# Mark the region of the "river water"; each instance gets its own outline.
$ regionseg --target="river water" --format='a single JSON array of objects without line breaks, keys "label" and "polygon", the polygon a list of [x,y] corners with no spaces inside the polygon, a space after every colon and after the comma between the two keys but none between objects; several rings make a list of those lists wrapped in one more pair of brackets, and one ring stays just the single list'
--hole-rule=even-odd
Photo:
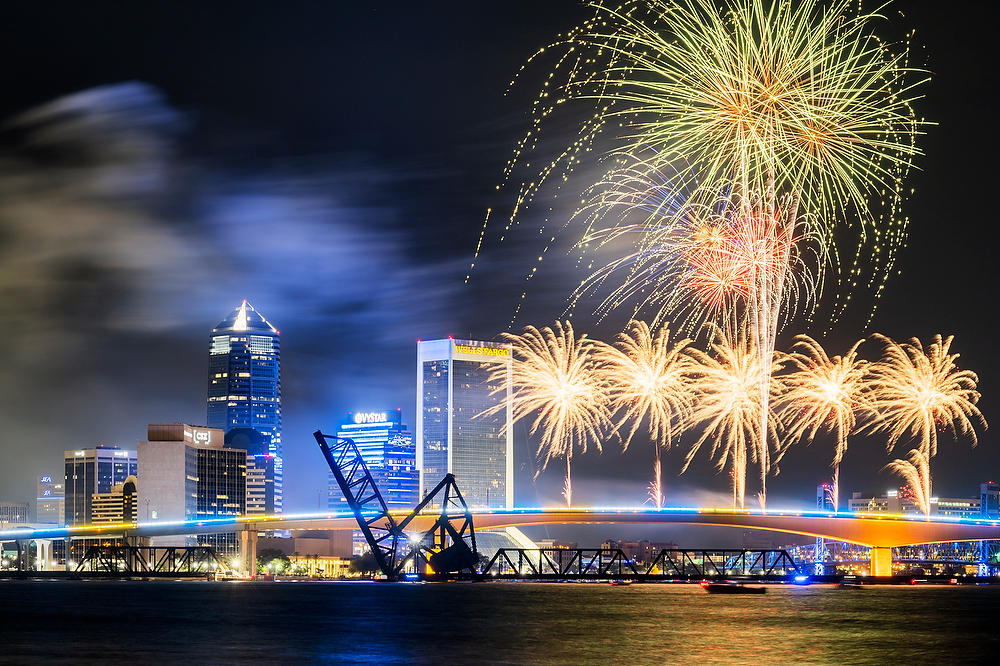
[{"label": "river water", "polygon": [[1000,587],[876,586],[861,588],[771,586],[765,595],[708,595],[696,585],[636,584],[624,588],[602,584],[504,583],[390,584],[365,582],[295,583],[121,582],[83,581],[36,582],[0,581],[0,663],[233,663],[426,663],[591,664],[620,665],[680,663],[995,663],[1000,650]]}]

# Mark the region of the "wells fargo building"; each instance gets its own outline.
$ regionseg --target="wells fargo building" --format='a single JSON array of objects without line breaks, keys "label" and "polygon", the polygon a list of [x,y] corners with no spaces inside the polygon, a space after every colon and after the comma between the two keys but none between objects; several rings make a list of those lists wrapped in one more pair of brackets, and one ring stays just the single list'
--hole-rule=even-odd
[{"label": "wells fargo building", "polygon": [[[513,442],[511,428],[511,377],[512,361],[510,345],[479,341],[449,339],[422,341],[417,343],[417,466],[420,472],[420,497],[431,490],[446,473],[455,474],[461,492],[471,507],[513,508]],[[496,392],[488,382],[488,377],[499,365],[506,368],[506,382]],[[483,413],[504,404],[487,415]]]}]

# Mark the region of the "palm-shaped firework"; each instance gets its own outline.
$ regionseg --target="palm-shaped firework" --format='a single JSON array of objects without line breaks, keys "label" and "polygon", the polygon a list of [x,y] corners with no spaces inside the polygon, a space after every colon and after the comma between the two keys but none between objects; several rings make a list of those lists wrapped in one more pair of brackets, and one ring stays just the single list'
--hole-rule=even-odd
[{"label": "palm-shaped firework", "polygon": [[[761,436],[761,373],[758,355],[745,336],[731,337],[719,329],[708,353],[693,349],[693,356],[699,364],[694,376],[694,406],[688,423],[698,426],[702,432],[689,449],[682,472],[686,470],[700,449],[708,440],[712,439],[710,455],[715,459],[717,469],[722,470],[730,463],[732,471],[734,507],[742,509],[745,505],[746,472],[749,461],[759,464],[762,485],[771,465],[769,451],[765,448],[767,439]],[[767,418],[766,423],[773,441],[777,440],[774,418]],[[763,492],[758,496],[763,508],[765,502]],[[769,392],[773,390],[771,380],[765,388]]]},{"label": "palm-shaped firework", "polygon": [[623,448],[627,448],[642,423],[646,422],[654,450],[654,477],[650,490],[650,497],[658,508],[662,507],[664,499],[662,482],[661,451],[669,449],[672,438],[690,413],[693,402],[691,380],[697,365],[689,352],[690,339],[671,340],[669,329],[661,328],[654,336],[646,322],[633,321],[627,331],[619,335],[615,345],[603,347],[599,354],[617,430],[624,433]]},{"label": "palm-shaped firework", "polygon": [[887,446],[890,451],[904,438],[915,439],[917,446],[910,454],[910,460],[894,460],[888,469],[901,473],[921,500],[921,510],[929,512],[931,489],[930,461],[937,453],[938,431],[949,431],[956,440],[962,435],[970,436],[974,447],[978,441],[975,426],[987,427],[986,421],[977,406],[980,395],[977,390],[978,376],[972,371],[959,369],[956,363],[959,355],[949,352],[953,336],[943,338],[936,334],[927,348],[915,337],[907,343],[898,343],[883,335],[875,335],[886,346],[882,358],[872,366],[873,407],[876,417],[866,429],[888,434]]},{"label": "palm-shaped firework", "polygon": [[832,464],[834,468],[833,498],[835,510],[839,509],[839,466],[848,446],[848,438],[858,427],[858,417],[872,412],[872,402],[867,361],[858,357],[858,349],[863,341],[858,341],[844,355],[831,358],[818,342],[806,335],[798,335],[792,353],[784,356],[786,367],[791,370],[779,378],[782,386],[780,417],[786,428],[784,447],[798,441],[811,442],[820,431],[832,432],[837,442]]},{"label": "palm-shaped firework", "polygon": [[931,485],[930,462],[925,450],[920,448],[910,450],[906,459],[896,459],[892,461],[883,468],[902,477],[912,493],[912,498],[922,513],[929,516],[931,509]]},{"label": "palm-shaped firework", "polygon": [[[552,458],[566,458],[566,476],[564,495],[568,506],[572,506],[571,460],[575,452],[586,453],[589,442],[601,451],[603,434],[611,429],[608,391],[605,374],[599,370],[598,353],[605,345],[584,335],[577,337],[570,323],[557,322],[553,328],[527,326],[522,334],[504,334],[502,339],[512,345],[511,400],[513,422],[529,417],[531,434],[540,433],[538,452],[542,472]],[[507,377],[507,368],[497,367],[489,380],[502,391]]]}]

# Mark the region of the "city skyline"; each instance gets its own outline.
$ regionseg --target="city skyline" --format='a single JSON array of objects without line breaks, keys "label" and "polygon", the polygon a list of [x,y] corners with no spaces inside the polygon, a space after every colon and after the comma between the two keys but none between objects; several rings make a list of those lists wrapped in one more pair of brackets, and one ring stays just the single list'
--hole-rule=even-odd
[{"label": "city skyline", "polygon": [[1000,584],[1000,406],[994,165],[998,146],[989,94],[998,84],[992,4],[905,0],[572,0],[301,2],[47,0],[5,5],[0,37],[0,320],[4,350],[0,384],[0,605],[4,629],[0,663],[103,663],[117,653],[142,662],[560,664],[650,663],[983,663],[995,658]]},{"label": "city skyline", "polygon": [[[321,96],[311,111],[292,98],[291,106],[262,105],[233,127],[252,93],[239,82],[212,93],[173,76],[156,54],[122,71],[101,49],[88,53],[87,69],[39,78],[3,102],[4,115],[18,130],[4,133],[0,152],[23,165],[22,176],[37,185],[35,205],[48,203],[56,185],[50,172],[72,154],[91,156],[65,167],[84,177],[74,197],[89,200],[98,183],[111,183],[110,201],[147,200],[132,237],[112,248],[78,258],[79,276],[71,287],[45,273],[46,303],[66,303],[62,308],[13,299],[4,311],[18,356],[3,386],[9,430],[5,443],[26,468],[0,471],[6,501],[33,497],[35,476],[50,469],[62,450],[107,442],[133,447],[146,423],[203,421],[204,331],[243,297],[281,323],[283,340],[285,476],[296,483],[286,490],[289,509],[309,509],[327,480],[315,469],[309,432],[334,425],[337,415],[377,405],[414,409],[413,342],[450,336],[488,340],[507,329],[524,289],[519,271],[525,248],[491,241],[466,287],[463,283],[486,207],[507,205],[491,194],[502,154],[522,127],[523,99],[505,100],[501,91],[526,54],[582,15],[576,2],[539,8],[528,2],[450,17],[346,10],[348,23],[386,25],[400,34],[400,49],[414,46],[407,25],[457,40],[467,57],[457,71],[481,73],[460,95],[420,74],[451,66],[446,52],[423,52],[412,86],[433,85],[427,108],[413,110],[423,132],[404,131],[384,122],[390,113],[339,109],[336,123],[319,122],[324,113],[341,106],[336,95]],[[910,204],[910,240],[876,314],[874,327],[898,338],[954,332],[962,364],[981,373],[986,418],[993,416],[991,390],[998,370],[982,320],[994,315],[974,313],[996,279],[979,258],[988,246],[978,233],[940,233],[937,220],[956,218],[975,226],[979,217],[969,213],[980,188],[964,186],[971,196],[954,200],[956,171],[945,165],[982,158],[954,152],[976,106],[958,93],[978,81],[960,65],[980,58],[976,40],[956,40],[952,31],[927,29],[932,4],[908,7],[921,49],[915,53],[937,74],[918,110],[940,124],[928,133]],[[600,502],[623,496],[644,500],[644,447],[633,445],[625,455],[613,451],[574,459],[575,491],[582,501]],[[543,266],[548,282],[532,281],[517,322],[548,325],[578,276],[555,248]],[[979,448],[946,444],[935,462],[936,493],[957,495],[971,470],[997,470],[1000,458],[987,431]],[[812,459],[833,443],[821,439],[788,455],[768,489],[776,506],[809,495],[826,470]],[[859,438],[845,458],[841,481],[846,489],[889,487],[896,481],[878,470],[886,456],[877,438]],[[517,493],[529,504],[558,499],[562,481],[552,472],[534,481],[533,444],[515,427]],[[679,478],[676,453],[664,458],[665,492],[722,499],[726,480],[700,467]],[[491,38],[456,37],[467,20],[521,28],[517,48],[498,49]],[[350,51],[358,42],[348,34],[338,46],[303,27],[303,47],[316,56]],[[208,28],[225,17],[206,8],[202,17],[207,32],[193,34],[192,57],[215,39]],[[592,324],[580,310],[580,330],[610,339],[625,321]],[[840,348],[863,334],[862,323],[845,321],[830,348]],[[257,43],[276,68],[293,64],[266,38]],[[109,42],[131,43],[125,15],[110,27]],[[474,174],[461,196],[432,183]],[[50,28],[74,41],[72,13],[57,18]],[[118,226],[101,227],[79,239],[86,249]],[[184,225],[163,213],[168,199],[185,209]],[[90,212],[119,225],[118,203]],[[59,418],[41,417],[48,398],[63,406]],[[352,90],[380,94],[368,78],[356,77]],[[126,266],[131,280],[112,279],[114,266]],[[274,93],[290,83],[268,78],[264,86]],[[21,283],[7,274],[4,285],[22,295]],[[69,371],[72,382],[39,381]],[[320,70],[303,70],[304,81],[322,79]],[[283,243],[264,242],[280,225]],[[201,174],[204,185],[193,189],[186,177]],[[11,48],[30,38],[30,29],[10,41]],[[389,57],[369,63],[378,69],[392,66]],[[262,150],[241,148],[250,136]],[[408,290],[415,284],[421,295],[418,304]],[[303,113],[312,123],[288,122]],[[28,169],[36,158],[47,171]],[[196,138],[213,141],[196,149]],[[366,155],[348,152],[367,145]]]}]

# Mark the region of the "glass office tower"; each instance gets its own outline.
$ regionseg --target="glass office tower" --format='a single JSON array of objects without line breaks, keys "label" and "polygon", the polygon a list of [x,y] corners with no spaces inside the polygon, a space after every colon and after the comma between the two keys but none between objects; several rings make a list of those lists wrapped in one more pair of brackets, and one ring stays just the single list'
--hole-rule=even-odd
[{"label": "glass office tower", "polygon": [[[471,507],[513,507],[513,444],[511,428],[511,377],[512,361],[510,345],[487,342],[449,339],[422,341],[417,343],[417,465],[420,471],[420,497],[432,489],[446,473],[454,474],[464,497]],[[488,375],[499,365],[506,367],[506,382],[496,392],[487,382]],[[497,405],[506,405],[488,416],[483,413]]]},{"label": "glass office tower", "polygon": [[213,329],[210,338],[207,406],[207,426],[227,432],[234,428],[253,428],[268,441],[268,452],[274,459],[268,461],[266,473],[268,478],[259,483],[255,475],[252,487],[267,485],[269,493],[273,487],[273,512],[282,512],[282,474],[280,348],[279,332],[244,299],[241,304]]},{"label": "glass office tower", "polygon": [[125,483],[127,477],[137,475],[137,452],[133,450],[123,450],[116,446],[100,445],[92,449],[64,451],[65,472],[64,485],[64,518],[66,526],[90,523],[92,510],[92,496],[97,493],[109,493],[114,485]]},{"label": "glass office tower", "polygon": [[275,456],[270,453],[269,440],[256,429],[239,427],[230,429],[225,435],[224,444],[225,448],[241,449],[247,451],[246,498],[246,515],[263,514],[268,515],[282,512],[281,498],[275,496],[274,479],[274,470]]},{"label": "glass office tower", "polygon": [[[337,436],[353,440],[373,477],[383,498],[390,509],[413,508],[419,502],[419,475],[416,465],[416,452],[413,435],[401,421],[401,409],[380,411],[370,411],[351,413],[340,425]],[[334,510],[347,510],[347,506],[338,484],[331,473],[329,477],[328,508]]]}]

